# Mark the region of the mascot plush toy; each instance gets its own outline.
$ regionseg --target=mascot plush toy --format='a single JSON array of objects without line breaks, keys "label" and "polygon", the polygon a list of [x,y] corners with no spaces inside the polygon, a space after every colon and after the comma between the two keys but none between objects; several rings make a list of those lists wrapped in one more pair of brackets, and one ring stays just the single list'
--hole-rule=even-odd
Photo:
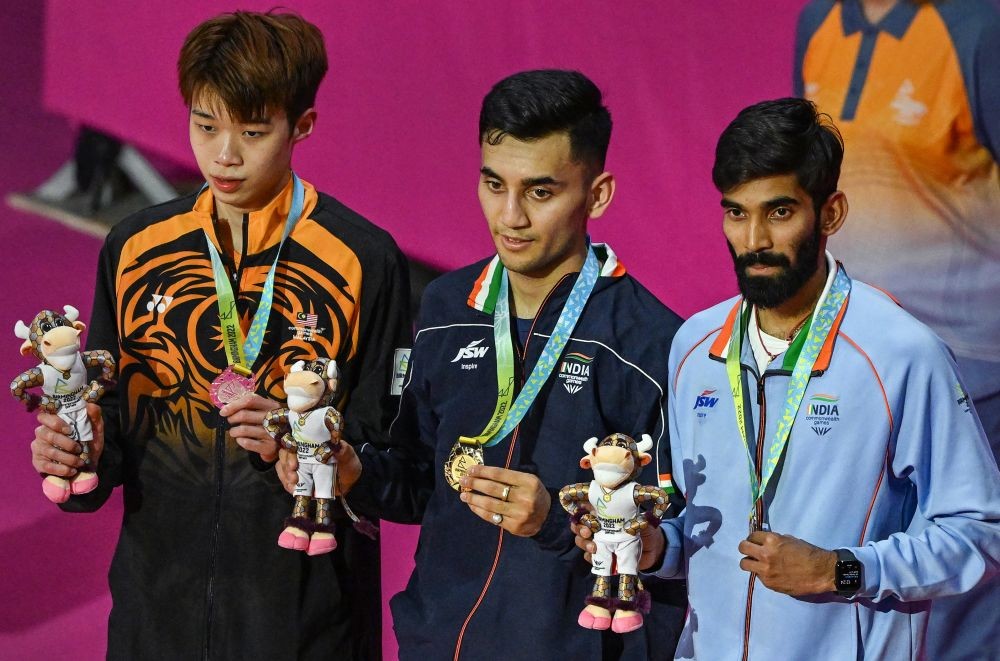
[{"label": "mascot plush toy", "polygon": [[[297,453],[299,467],[292,514],[278,540],[279,547],[305,551],[311,556],[333,551],[336,547],[331,511],[336,481],[336,463],[333,457],[334,448],[339,444],[342,425],[342,415],[331,405],[338,388],[339,372],[335,361],[319,358],[308,362],[297,361],[283,380],[288,407],[272,410],[266,415],[263,424],[268,433],[286,449]],[[309,514],[311,500],[315,502],[315,515],[311,521]]]},{"label": "mascot plush toy", "polygon": [[[639,629],[643,623],[643,612],[649,612],[649,595],[643,589],[638,577],[638,562],[641,555],[640,531],[651,525],[657,526],[669,507],[667,494],[661,488],[641,485],[634,481],[643,467],[651,461],[652,438],[644,434],[640,443],[625,434],[614,433],[599,441],[595,436],[584,443],[585,456],[580,461],[581,468],[594,470],[594,481],[565,486],[560,492],[560,503],[572,515],[573,521],[591,528],[597,549],[592,558],[592,573],[597,576],[592,594],[586,600],[587,605],[577,618],[581,627],[623,633]],[[611,599],[611,580],[614,560],[619,577],[617,599]],[[641,505],[652,504],[652,511],[642,512]]]},{"label": "mascot plush toy", "polygon": [[[86,408],[86,403],[96,403],[104,393],[105,383],[115,375],[115,362],[110,353],[104,350],[80,351],[80,334],[87,327],[78,318],[79,312],[71,306],[64,306],[64,315],[47,309],[39,312],[28,326],[19,320],[15,326],[15,335],[24,341],[20,348],[23,356],[31,355],[42,361],[38,366],[23,372],[11,382],[11,392],[16,398],[25,403],[29,411],[40,408],[47,412],[56,414],[66,422],[70,429],[69,437],[81,445],[80,457],[85,463],[84,468],[69,480],[49,474],[43,481],[43,492],[54,503],[64,503],[72,495],[88,493],[97,487],[98,479],[94,467],[90,465],[90,443],[93,439],[93,432]],[[87,368],[102,368],[102,379],[88,382]],[[27,391],[35,387],[42,387],[42,396]]]}]

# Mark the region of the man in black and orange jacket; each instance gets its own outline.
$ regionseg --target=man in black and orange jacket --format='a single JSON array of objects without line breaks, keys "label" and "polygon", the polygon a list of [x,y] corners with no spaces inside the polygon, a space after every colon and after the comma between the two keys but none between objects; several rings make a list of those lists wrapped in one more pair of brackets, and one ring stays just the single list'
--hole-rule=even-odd
[{"label": "man in black and orange jacket", "polygon": [[[347,436],[381,444],[398,405],[393,366],[395,349],[410,346],[407,264],[389,234],[304,182],[302,211],[287,240],[281,241],[297,184],[290,165],[293,146],[310,135],[317,115],[311,104],[327,66],[321,33],[296,15],[240,13],[220,16],[199,26],[187,37],[179,62],[181,92],[190,111],[191,145],[207,184],[203,191],[139,212],[113,228],[101,252],[88,344],[110,350],[120,367],[117,388],[90,411],[98,432],[103,429],[103,455],[98,448],[99,489],[64,503],[66,511],[91,511],[103,505],[115,486],[123,485],[125,516],[109,576],[113,605],[109,623],[109,659],[380,659],[378,544],[345,525],[337,525],[338,551],[314,557],[279,548],[275,543],[293,504],[269,464],[278,448],[260,424],[265,412],[284,400],[283,377],[295,361],[323,357],[337,359],[342,390],[336,406],[344,412]],[[218,409],[210,398],[210,385],[228,365],[210,248],[218,250],[236,300],[236,315],[245,336],[259,307],[268,272],[277,258],[270,311],[259,356],[250,364],[257,392]],[[56,416],[43,415],[33,446],[34,467],[42,473],[72,475],[81,465]]]}]

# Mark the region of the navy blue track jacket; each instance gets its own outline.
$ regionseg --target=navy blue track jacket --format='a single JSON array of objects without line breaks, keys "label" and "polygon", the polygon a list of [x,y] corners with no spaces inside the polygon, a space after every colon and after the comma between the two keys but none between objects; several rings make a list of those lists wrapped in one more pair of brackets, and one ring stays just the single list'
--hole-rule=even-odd
[{"label": "navy blue track jacket", "polygon": [[[537,474],[552,496],[551,509],[540,531],[532,539],[515,536],[477,517],[444,480],[443,466],[459,435],[476,435],[483,430],[496,404],[496,363],[492,320],[499,260],[495,257],[440,277],[426,289],[398,416],[390,431],[390,452],[369,443],[360,449],[364,474],[348,498],[354,507],[396,522],[422,523],[414,572],[405,591],[395,596],[391,604],[401,659],[534,659],[671,658],[685,610],[684,585],[648,585],[655,603],[644,628],[622,636],[583,629],[575,621],[593,584],[589,566],[573,543],[567,514],[558,503],[557,491],[567,484],[592,480],[592,474],[579,467],[585,439],[618,431],[637,437],[648,432],[657,444],[657,461],[648,465],[640,480],[656,484],[658,464],[669,473],[669,446],[666,421],[667,357],[672,337],[682,321],[626,272],[607,246],[595,246],[602,263],[601,276],[555,369],[519,426],[498,444],[485,450],[485,464]],[[523,384],[542,351],[578,274],[570,274],[557,284],[539,310],[523,350],[516,341],[516,383]]]}]

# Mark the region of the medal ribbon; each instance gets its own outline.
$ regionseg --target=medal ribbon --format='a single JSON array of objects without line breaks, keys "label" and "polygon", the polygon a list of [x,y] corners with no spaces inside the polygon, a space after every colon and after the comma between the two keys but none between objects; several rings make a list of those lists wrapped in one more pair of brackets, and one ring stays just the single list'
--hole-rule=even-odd
[{"label": "medal ribbon", "polygon": [[764,494],[784,450],[816,361],[833,325],[851,289],[851,282],[842,268],[838,267],[832,286],[819,310],[815,314],[798,358],[795,363],[786,392],[786,398],[771,445],[766,450],[759,484],[754,469],[754,461],[748,440],[745,422],[745,406],[740,363],[743,336],[745,331],[745,315],[741,313],[736,315],[726,358],[726,370],[735,408],[737,427],[747,455],[752,499],[750,518],[753,519],[755,505]]},{"label": "medal ribbon", "polygon": [[521,421],[554,369],[559,357],[566,345],[598,278],[600,270],[598,259],[592,248],[588,246],[588,254],[579,276],[561,312],[555,327],[527,381],[512,406],[514,379],[514,351],[510,328],[508,277],[506,269],[502,267],[500,288],[494,311],[494,336],[496,352],[498,397],[496,406],[489,422],[481,433],[474,437],[460,436],[460,444],[491,448],[508,435]]},{"label": "medal ribbon", "polygon": [[244,338],[238,319],[235,296],[225,268],[215,246],[206,232],[208,248],[211,259],[218,301],[219,317],[223,335],[223,342],[229,364],[235,371],[247,376],[252,373],[251,369],[260,352],[272,305],[275,273],[282,246],[300,217],[304,206],[304,188],[300,179],[292,172],[293,184],[292,200],[281,241],[263,287],[259,304],[246,337]]}]

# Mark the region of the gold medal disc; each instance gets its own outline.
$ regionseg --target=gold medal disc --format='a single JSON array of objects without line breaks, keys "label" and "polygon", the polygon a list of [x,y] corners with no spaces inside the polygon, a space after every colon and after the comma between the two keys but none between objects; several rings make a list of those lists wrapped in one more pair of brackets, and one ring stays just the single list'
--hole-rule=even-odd
[{"label": "gold medal disc", "polygon": [[446,480],[450,487],[457,491],[461,490],[460,479],[466,475],[471,466],[484,464],[483,452],[480,446],[471,446],[457,442],[453,447],[445,464],[444,473]]}]

